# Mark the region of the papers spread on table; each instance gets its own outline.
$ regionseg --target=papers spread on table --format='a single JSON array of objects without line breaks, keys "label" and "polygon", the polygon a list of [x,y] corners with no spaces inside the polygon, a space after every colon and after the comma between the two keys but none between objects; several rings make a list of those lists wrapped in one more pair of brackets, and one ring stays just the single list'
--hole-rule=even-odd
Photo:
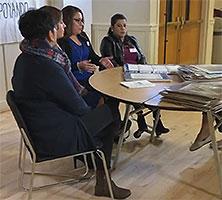
[{"label": "papers spread on table", "polygon": [[196,65],[195,67],[201,71],[203,71],[207,73],[208,74],[222,74],[222,64],[214,64],[208,65],[204,64],[206,65]]},{"label": "papers spread on table", "polygon": [[205,65],[180,65],[182,66],[178,68],[178,74],[185,80],[208,80],[213,79],[222,78],[222,64],[212,65],[213,64],[209,64]]},{"label": "papers spread on table", "polygon": [[199,110],[206,111],[210,110],[215,113],[222,111],[222,81],[197,81],[193,82],[187,82],[169,87],[169,88],[159,93],[163,96],[163,101],[169,102],[177,104],[194,108]]},{"label": "papers spread on table", "polygon": [[139,81],[135,81],[125,82],[127,81],[120,82],[120,84],[128,88],[140,88],[151,87],[155,86],[155,84],[150,82],[147,80],[141,80]]},{"label": "papers spread on table", "polygon": [[178,65],[157,65],[139,64],[125,64],[124,67],[124,79],[125,81],[140,80],[148,80],[153,82],[154,81],[171,81],[171,78],[167,75],[170,73],[175,73],[179,67]]}]

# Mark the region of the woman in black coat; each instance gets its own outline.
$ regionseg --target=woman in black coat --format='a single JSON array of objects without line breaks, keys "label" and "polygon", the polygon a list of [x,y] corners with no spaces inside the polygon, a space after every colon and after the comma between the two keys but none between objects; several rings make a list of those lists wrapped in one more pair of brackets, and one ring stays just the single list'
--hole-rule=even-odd
[{"label": "woman in black coat", "polygon": [[[57,33],[58,25],[48,12],[40,10],[31,10],[21,16],[19,22],[19,28],[24,39],[20,45],[21,53],[16,61],[13,73],[12,83],[15,94],[16,101],[27,124],[35,150],[40,157],[54,157],[76,153],[85,151],[91,148],[91,143],[87,134],[90,134],[97,146],[101,147],[106,157],[107,166],[110,168],[111,154],[116,122],[115,113],[109,106],[105,105],[93,110],[88,106],[81,96],[84,90],[72,74],[70,70],[70,62],[66,54],[57,46]],[[96,158],[97,169],[95,194],[99,196],[109,196],[108,188],[105,180],[103,166],[100,159]],[[112,181],[112,186],[115,198],[122,199],[130,195],[130,191],[117,186]]]},{"label": "woman in black coat", "polygon": [[[109,28],[108,35],[104,37],[101,43],[100,47],[100,51],[102,56],[108,56],[112,58],[111,60],[114,66],[122,66],[127,63],[132,64],[146,64],[146,59],[141,49],[138,44],[137,39],[133,36],[129,36],[127,33],[127,18],[123,15],[118,13],[114,15],[113,15],[111,19],[111,27]],[[143,115],[141,110],[138,114],[137,122],[138,124],[138,130],[133,134],[137,138],[141,136],[141,135],[144,131],[148,131],[146,123]],[[164,133],[170,132],[169,131],[169,129],[164,127],[162,122],[160,118],[157,124],[156,130],[156,135],[158,136]],[[154,118],[156,116],[156,112],[154,110],[153,114]],[[136,108],[138,107],[137,105]]]}]

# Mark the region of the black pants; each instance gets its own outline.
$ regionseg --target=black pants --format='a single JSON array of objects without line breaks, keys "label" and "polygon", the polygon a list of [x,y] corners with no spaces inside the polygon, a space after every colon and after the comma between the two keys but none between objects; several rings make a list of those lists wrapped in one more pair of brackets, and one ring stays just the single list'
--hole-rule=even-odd
[{"label": "black pants", "polygon": [[[113,102],[110,103],[112,104],[106,104],[100,107],[93,110],[89,113],[86,115],[81,117],[82,120],[94,140],[94,141],[99,148],[104,152],[107,164],[107,167],[110,168],[111,166],[111,157],[114,138],[115,134],[119,127],[120,122],[119,118],[118,113],[115,109],[116,109],[115,104],[113,107]],[[99,159],[96,155],[96,159],[97,169],[101,170],[103,169],[103,165],[101,159]]]}]

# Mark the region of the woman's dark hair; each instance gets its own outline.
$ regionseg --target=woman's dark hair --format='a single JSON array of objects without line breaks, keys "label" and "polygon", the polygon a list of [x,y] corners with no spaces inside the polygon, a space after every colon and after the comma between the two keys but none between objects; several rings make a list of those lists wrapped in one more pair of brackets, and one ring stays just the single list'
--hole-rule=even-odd
[{"label": "woman's dark hair", "polygon": [[53,31],[53,28],[54,30],[56,24],[52,17],[48,12],[44,11],[37,9],[39,10],[30,10],[20,16],[19,22],[19,29],[21,33],[24,38],[29,40],[36,39],[44,39],[47,37],[50,30]]},{"label": "woman's dark hair", "polygon": [[80,8],[73,6],[67,6],[62,9],[63,16],[63,20],[66,26],[65,28],[64,37],[70,37],[72,34],[73,18],[74,15],[78,12],[82,14],[82,21],[84,24],[84,16],[82,10]]},{"label": "woman's dark hair", "polygon": [[47,12],[52,16],[52,17],[55,21],[56,25],[57,24],[61,21],[62,17],[62,11],[59,9],[55,7],[51,6],[44,6],[39,9]]},{"label": "woman's dark hair", "polygon": [[109,29],[108,32],[108,34],[111,34],[112,32],[112,28],[110,28],[112,27],[116,24],[118,20],[123,20],[124,18],[127,22],[127,19],[123,14],[117,13],[111,17],[111,26]]}]

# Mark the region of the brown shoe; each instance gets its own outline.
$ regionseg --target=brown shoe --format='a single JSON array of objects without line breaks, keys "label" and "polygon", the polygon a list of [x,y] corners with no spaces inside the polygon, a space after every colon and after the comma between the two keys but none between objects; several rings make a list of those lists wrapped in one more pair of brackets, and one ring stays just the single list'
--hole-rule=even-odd
[{"label": "brown shoe", "polygon": [[194,151],[211,142],[211,136],[208,136],[208,137],[200,141],[196,141],[191,145],[189,149],[190,151]]},{"label": "brown shoe", "polygon": [[[111,184],[113,192],[114,198],[117,199],[124,199],[130,196],[131,195],[131,191],[128,189],[123,188],[119,187],[111,180]],[[97,196],[101,196],[110,197],[110,194],[107,183],[103,184],[96,184],[95,189],[95,195]]]}]

